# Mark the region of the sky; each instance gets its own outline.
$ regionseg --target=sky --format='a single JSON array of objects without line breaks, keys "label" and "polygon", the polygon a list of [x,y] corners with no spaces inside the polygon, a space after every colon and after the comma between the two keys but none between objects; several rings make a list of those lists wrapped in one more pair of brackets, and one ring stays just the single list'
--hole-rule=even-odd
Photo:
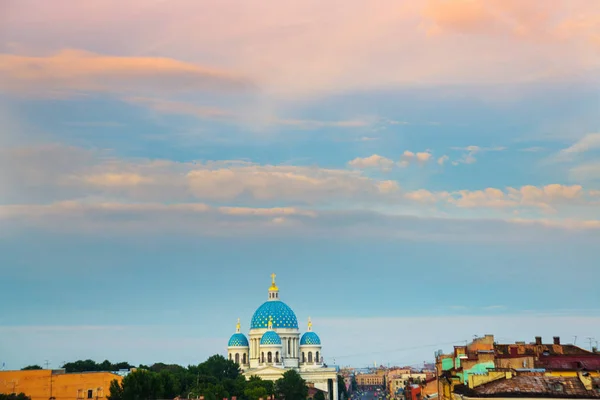
[{"label": "sky", "polygon": [[416,0],[412,1],[292,0],[283,2],[214,0],[0,0],[0,361],[8,370],[48,362],[53,368],[77,359],[198,364],[214,353],[224,354],[238,317],[245,332],[255,309],[266,300],[271,273],[276,273],[281,298],[295,310],[303,331],[309,316],[322,340],[325,362],[340,365],[417,365],[478,335],[491,334],[506,342],[556,336],[585,347],[600,337],[600,274],[597,251],[600,241],[600,2],[587,0],[556,0],[550,8],[546,0]]}]

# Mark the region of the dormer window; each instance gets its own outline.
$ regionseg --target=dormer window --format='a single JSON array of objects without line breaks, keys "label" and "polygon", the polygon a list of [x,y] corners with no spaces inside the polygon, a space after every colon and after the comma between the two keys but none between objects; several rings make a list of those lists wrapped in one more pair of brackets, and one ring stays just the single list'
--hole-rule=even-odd
[{"label": "dormer window", "polygon": [[557,383],[552,383],[550,386],[552,390],[552,391],[557,392],[562,392],[564,391],[564,387],[561,383],[555,382]]}]

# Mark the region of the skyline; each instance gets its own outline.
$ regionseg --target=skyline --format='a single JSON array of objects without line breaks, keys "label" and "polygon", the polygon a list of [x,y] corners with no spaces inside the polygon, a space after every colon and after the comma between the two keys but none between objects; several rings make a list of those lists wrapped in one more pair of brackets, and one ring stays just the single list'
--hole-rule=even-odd
[{"label": "skyline", "polygon": [[[422,346],[466,340],[489,332],[512,342],[538,336],[572,338],[600,337],[597,249],[600,235],[600,3],[583,0],[562,0],[547,9],[545,1],[453,0],[380,1],[376,7],[360,1],[290,1],[285,3],[173,0],[100,0],[74,1],[0,0],[0,337],[0,361],[18,368],[50,359],[56,362],[90,358],[113,361],[198,363],[223,350],[238,317],[246,330],[253,311],[265,300],[271,272],[277,274],[282,298],[297,314],[301,330],[310,315],[322,340],[326,363],[362,365],[430,360],[437,349]],[[382,347],[410,350],[379,358]],[[366,351],[352,351],[358,342]]]}]

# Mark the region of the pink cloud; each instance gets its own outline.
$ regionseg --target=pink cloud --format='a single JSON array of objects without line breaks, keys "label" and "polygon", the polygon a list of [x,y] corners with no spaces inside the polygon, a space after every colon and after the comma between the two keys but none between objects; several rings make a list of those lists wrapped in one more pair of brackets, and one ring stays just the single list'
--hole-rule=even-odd
[{"label": "pink cloud", "polygon": [[57,91],[118,91],[154,89],[163,91],[180,90],[238,88],[248,86],[249,82],[241,77],[221,70],[209,68],[164,57],[122,57],[102,55],[78,50],[64,50],[53,55],[45,57],[24,56],[0,53],[0,88],[11,90],[30,92]]},{"label": "pink cloud", "polygon": [[[38,52],[58,51],[65,46],[105,53],[154,58],[159,56],[200,65],[211,65],[243,72],[257,80],[265,93],[295,96],[343,90],[404,85],[467,84],[500,84],[562,79],[576,75],[584,77],[600,63],[592,50],[597,48],[594,15],[600,15],[600,3],[587,0],[557,0],[550,9],[544,0],[519,1],[515,0],[421,0],[412,2],[380,1],[376,7],[358,0],[322,2],[315,0],[265,3],[255,0],[246,2],[181,0],[170,2],[132,0],[125,4],[111,0],[78,2],[56,0],[51,3],[30,0],[11,3],[5,26],[9,41],[16,42],[24,49],[33,49]],[[431,36],[432,29],[439,34]]]}]

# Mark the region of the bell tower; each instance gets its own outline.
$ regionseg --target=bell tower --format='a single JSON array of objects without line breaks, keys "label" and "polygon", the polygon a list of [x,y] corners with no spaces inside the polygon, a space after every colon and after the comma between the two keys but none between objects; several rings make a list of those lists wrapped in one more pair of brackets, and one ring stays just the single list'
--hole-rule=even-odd
[{"label": "bell tower", "polygon": [[279,290],[275,282],[276,275],[274,272],[272,275],[271,273],[272,282],[268,292],[268,300],[271,301],[279,300]]}]

